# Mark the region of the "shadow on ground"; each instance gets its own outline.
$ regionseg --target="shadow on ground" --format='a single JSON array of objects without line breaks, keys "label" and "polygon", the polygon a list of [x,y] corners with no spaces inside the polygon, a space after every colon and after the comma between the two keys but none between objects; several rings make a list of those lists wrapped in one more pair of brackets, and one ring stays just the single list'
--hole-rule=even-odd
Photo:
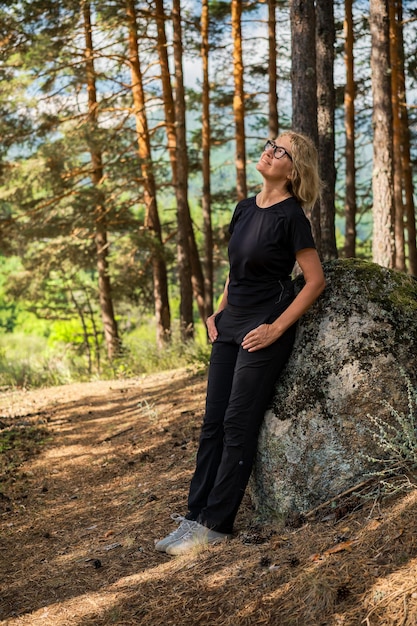
[{"label": "shadow on ground", "polygon": [[204,402],[205,376],[180,370],[133,380],[92,383],[3,396],[0,406],[5,421],[26,419],[27,423],[41,421],[51,436],[38,453],[7,473],[1,487],[9,502],[1,516],[1,623],[12,626],[41,624],[58,626],[203,625],[268,624],[280,626],[395,625],[410,626],[417,622],[417,541],[414,533],[417,502],[415,491],[388,502],[365,501],[363,507],[336,521],[311,521],[298,529],[259,524],[247,496],[237,520],[236,537],[229,542],[186,557],[172,558],[154,551],[154,541],[174,528],[170,513],[183,513],[193,466]]}]

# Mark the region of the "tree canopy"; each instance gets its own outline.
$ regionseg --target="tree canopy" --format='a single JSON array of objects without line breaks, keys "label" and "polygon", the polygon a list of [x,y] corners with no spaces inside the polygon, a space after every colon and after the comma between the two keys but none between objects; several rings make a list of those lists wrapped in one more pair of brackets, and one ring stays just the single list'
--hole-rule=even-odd
[{"label": "tree canopy", "polygon": [[[344,0],[204,1],[200,2],[113,0],[104,3],[91,0],[19,0],[0,7],[3,28],[0,67],[0,262],[0,330],[8,334],[16,328],[17,308],[34,311],[42,319],[78,319],[84,346],[95,352],[103,345],[111,362],[123,348],[123,337],[132,323],[138,326],[144,313],[154,316],[159,348],[170,343],[173,323],[178,323],[184,341],[193,337],[196,321],[212,313],[215,298],[221,293],[227,269],[227,229],[235,203],[244,195],[256,193],[260,182],[254,166],[265,140],[290,127],[310,134],[318,146],[323,187],[320,201],[309,215],[322,260],[355,255],[417,276],[414,192],[416,109],[414,105],[417,71],[416,47],[417,0]],[[135,306],[137,319],[132,322],[131,309]]]}]

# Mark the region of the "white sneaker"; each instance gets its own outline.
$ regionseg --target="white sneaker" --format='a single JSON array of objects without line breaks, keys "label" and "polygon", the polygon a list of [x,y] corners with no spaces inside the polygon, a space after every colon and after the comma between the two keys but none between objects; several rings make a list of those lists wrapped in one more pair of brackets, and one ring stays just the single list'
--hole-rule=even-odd
[{"label": "white sneaker", "polygon": [[169,544],[165,551],[169,555],[174,556],[183,555],[196,549],[200,549],[208,545],[216,544],[223,541],[230,539],[232,535],[211,530],[208,528],[194,521],[194,525],[179,539],[175,542]]},{"label": "white sneaker", "polygon": [[168,546],[175,542],[179,541],[185,535],[198,523],[194,521],[186,519],[185,517],[175,514],[170,516],[179,524],[178,528],[177,528],[164,538],[160,540],[155,543],[155,549],[161,552],[165,552]]}]

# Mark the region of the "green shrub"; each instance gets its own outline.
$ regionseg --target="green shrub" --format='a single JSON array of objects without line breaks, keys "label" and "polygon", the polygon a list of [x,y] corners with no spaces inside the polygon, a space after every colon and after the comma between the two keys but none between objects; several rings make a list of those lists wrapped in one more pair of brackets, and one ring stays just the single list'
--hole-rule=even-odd
[{"label": "green shrub", "polygon": [[416,414],[417,402],[417,389],[414,389],[409,378],[404,371],[403,375],[406,383],[408,400],[408,413],[402,413],[385,400],[381,402],[389,411],[392,418],[389,422],[378,416],[368,415],[371,425],[369,430],[381,453],[380,457],[365,455],[367,460],[378,465],[378,469],[371,473],[372,476],[379,477],[380,488],[385,494],[416,487],[412,478],[417,468],[417,418]]},{"label": "green shrub", "polygon": [[124,354],[112,366],[113,371],[116,376],[129,376],[184,367],[191,364],[205,368],[209,361],[210,347],[207,343],[205,332],[202,325],[196,325],[195,340],[184,343],[180,337],[179,330],[174,328],[171,343],[166,346],[162,350],[157,347],[154,325],[151,321],[148,325],[144,325],[123,337]]}]

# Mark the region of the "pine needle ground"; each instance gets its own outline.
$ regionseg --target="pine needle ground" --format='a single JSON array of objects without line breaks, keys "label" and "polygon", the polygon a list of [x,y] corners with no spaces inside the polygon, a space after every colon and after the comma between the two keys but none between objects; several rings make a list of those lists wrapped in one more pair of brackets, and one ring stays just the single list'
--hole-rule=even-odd
[{"label": "pine needle ground", "polygon": [[417,536],[415,532],[417,497],[416,491],[381,501],[344,499],[297,524],[261,525],[246,496],[237,520],[236,535],[231,541],[188,556],[172,558],[154,551],[154,542],[175,527],[169,513],[183,513],[194,461],[204,403],[205,375],[182,369],[125,381],[86,383],[32,391],[3,390],[0,400],[0,420],[3,429],[40,429],[43,439],[19,454],[8,449],[1,456],[0,623],[9,626],[39,625],[50,626],[157,626],[192,625],[361,626],[414,626],[417,622]]}]

